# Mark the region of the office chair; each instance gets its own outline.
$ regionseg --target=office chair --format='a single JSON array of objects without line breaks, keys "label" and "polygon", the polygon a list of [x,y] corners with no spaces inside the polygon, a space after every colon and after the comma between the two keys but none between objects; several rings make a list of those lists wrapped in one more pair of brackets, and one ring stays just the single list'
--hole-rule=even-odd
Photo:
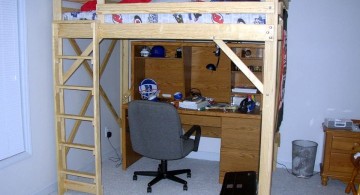
[{"label": "office chair", "polygon": [[[157,171],[134,171],[133,180],[137,180],[137,175],[148,176],[154,176],[155,178],[148,183],[147,192],[151,194],[151,186],[163,179],[169,179],[179,183],[183,184],[183,190],[188,190],[187,181],[183,180],[175,175],[186,174],[189,179],[191,176],[191,169],[185,169],[169,171],[167,169],[167,161],[179,159],[186,157],[190,152],[199,150],[198,149],[201,133],[201,126],[195,125],[184,134],[183,131],[179,115],[175,107],[168,103],[155,102],[143,100],[134,100],[129,103],[128,108],[128,115],[131,143],[134,151],[148,158],[161,160],[161,162],[158,166]],[[195,132],[195,139],[188,138]]]}]

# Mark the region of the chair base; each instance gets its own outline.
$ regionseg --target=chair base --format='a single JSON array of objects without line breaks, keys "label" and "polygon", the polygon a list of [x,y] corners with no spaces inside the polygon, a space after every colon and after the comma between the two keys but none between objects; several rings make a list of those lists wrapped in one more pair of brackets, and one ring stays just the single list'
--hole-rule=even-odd
[{"label": "chair base", "polygon": [[185,169],[169,171],[167,169],[167,160],[161,160],[161,162],[158,167],[158,171],[135,171],[133,176],[133,180],[137,180],[137,176],[139,175],[144,176],[151,176],[156,177],[148,183],[147,193],[151,193],[152,190],[151,187],[152,186],[158,182],[163,179],[167,179],[183,184],[183,190],[187,191],[187,181],[175,176],[177,175],[186,173],[188,178],[192,177],[191,176],[191,170],[189,169]]}]

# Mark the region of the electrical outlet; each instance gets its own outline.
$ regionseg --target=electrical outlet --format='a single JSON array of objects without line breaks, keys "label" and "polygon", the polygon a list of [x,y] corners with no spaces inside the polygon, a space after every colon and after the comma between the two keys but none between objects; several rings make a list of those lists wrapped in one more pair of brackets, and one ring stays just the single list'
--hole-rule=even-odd
[{"label": "electrical outlet", "polygon": [[112,135],[112,133],[108,127],[105,127],[105,136],[106,138],[110,138]]},{"label": "electrical outlet", "polygon": [[108,131],[106,137],[109,138],[112,136],[112,132],[110,131]]}]

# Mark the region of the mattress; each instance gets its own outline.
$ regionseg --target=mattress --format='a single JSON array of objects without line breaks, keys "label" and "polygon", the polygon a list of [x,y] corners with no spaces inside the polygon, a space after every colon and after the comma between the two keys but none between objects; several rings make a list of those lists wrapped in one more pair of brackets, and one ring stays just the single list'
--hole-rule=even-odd
[{"label": "mattress", "polygon": [[[123,23],[127,24],[132,23],[187,23],[204,23],[209,24],[213,23],[222,24],[266,24],[265,14],[227,14],[213,13],[211,14],[207,13],[203,14],[197,13],[189,13],[167,14],[160,14],[152,13],[150,14],[117,14],[105,15],[105,23],[115,23],[119,24]],[[63,14],[63,20],[96,20],[97,16],[95,11],[91,11],[89,12],[69,12]]]}]

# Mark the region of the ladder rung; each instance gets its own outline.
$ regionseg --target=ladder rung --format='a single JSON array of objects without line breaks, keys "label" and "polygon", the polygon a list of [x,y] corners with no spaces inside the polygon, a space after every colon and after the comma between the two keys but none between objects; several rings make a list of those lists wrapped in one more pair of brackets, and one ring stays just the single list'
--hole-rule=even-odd
[{"label": "ladder rung", "polygon": [[91,179],[95,179],[96,178],[95,174],[91,173],[82,172],[73,170],[62,170],[61,173],[74,176],[82,177]]},{"label": "ladder rung", "polygon": [[68,114],[60,114],[57,116],[62,118],[69,119],[82,120],[89,121],[93,121],[93,117],[83,116],[74,115]]},{"label": "ladder rung", "polygon": [[83,182],[69,180],[65,179],[64,182],[64,188],[71,190],[79,191],[87,193],[96,194],[96,186],[97,185]]},{"label": "ladder rung", "polygon": [[73,56],[63,55],[59,55],[55,57],[58,57],[56,58],[65,59],[76,59],[74,60],[78,59],[87,60],[91,60],[94,58],[91,56]]},{"label": "ladder rung", "polygon": [[74,148],[86,150],[94,151],[95,147],[91,145],[82,144],[74,143],[62,143],[60,144],[66,147],[73,148]]},{"label": "ladder rung", "polygon": [[76,86],[60,85],[56,86],[61,89],[77,90],[79,90],[92,91],[93,89],[92,87]]}]

